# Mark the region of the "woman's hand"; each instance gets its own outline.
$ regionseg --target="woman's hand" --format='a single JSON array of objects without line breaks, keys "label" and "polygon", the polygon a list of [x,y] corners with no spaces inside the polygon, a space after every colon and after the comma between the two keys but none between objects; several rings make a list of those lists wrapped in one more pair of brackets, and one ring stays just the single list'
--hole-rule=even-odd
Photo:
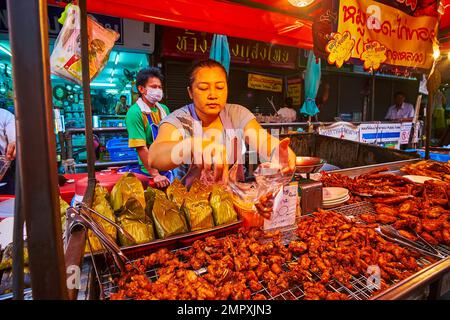
[{"label": "woman's hand", "polygon": [[170,184],[170,182],[168,178],[158,173],[159,174],[157,174],[153,176],[153,180],[157,187],[161,189],[169,186]]},{"label": "woman's hand", "polygon": [[15,160],[16,156],[16,142],[12,142],[8,144],[6,152],[6,156],[7,160],[11,161]]},{"label": "woman's hand", "polygon": [[194,143],[193,154],[194,164],[199,165],[205,170],[209,171],[213,171],[214,182],[218,182],[221,181],[226,183],[228,180],[228,169],[227,154],[226,147],[222,144],[217,143],[210,140],[204,139],[199,143]]},{"label": "woman's hand", "polygon": [[270,162],[278,164],[282,167],[282,172],[287,173],[294,172],[296,164],[296,156],[294,152],[289,148],[290,140],[288,137],[279,142],[281,143],[272,151]]}]

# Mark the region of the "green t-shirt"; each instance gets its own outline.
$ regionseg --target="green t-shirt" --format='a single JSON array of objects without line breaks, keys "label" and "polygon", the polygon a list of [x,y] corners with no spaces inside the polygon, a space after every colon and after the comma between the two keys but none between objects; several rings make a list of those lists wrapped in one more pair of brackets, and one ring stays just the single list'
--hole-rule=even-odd
[{"label": "green t-shirt", "polygon": [[[127,113],[125,121],[128,134],[129,144],[128,142],[129,147],[134,148],[142,147],[144,146],[148,147],[152,144],[153,140],[151,128],[149,122],[145,113],[141,111],[140,107],[135,102],[130,108]],[[151,108],[151,112],[156,114],[156,119],[158,119],[158,114],[161,121],[161,116],[159,115],[159,111],[157,107]],[[170,112],[167,106],[163,104],[159,103],[160,106],[164,109],[167,114],[171,113]],[[148,173],[142,163],[141,159],[139,157],[139,163],[143,172]],[[154,123],[159,125],[159,120],[158,123]]]}]

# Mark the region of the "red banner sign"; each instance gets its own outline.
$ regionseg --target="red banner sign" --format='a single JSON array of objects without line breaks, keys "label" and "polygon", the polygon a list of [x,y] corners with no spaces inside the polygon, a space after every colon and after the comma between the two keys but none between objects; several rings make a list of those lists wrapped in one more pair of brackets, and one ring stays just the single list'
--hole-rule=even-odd
[{"label": "red banner sign", "polygon": [[[265,67],[273,67],[295,69],[298,59],[298,48],[282,46],[239,38],[228,37],[231,60],[232,63]],[[163,56],[167,57],[205,59],[209,57],[210,48],[212,43],[212,34],[175,28],[165,27],[163,37]]]}]

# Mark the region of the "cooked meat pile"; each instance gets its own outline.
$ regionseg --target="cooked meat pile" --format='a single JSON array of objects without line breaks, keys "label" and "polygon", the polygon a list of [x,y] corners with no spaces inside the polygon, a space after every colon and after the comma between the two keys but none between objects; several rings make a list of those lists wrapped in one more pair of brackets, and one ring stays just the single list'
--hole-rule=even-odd
[{"label": "cooked meat pile", "polygon": [[365,200],[370,201],[375,204],[376,215],[368,213],[363,213],[359,216],[368,223],[390,224],[404,236],[414,241],[418,240],[420,237],[433,245],[443,244],[450,245],[450,183],[438,180],[426,181],[423,185],[415,183],[402,177],[391,174],[377,172],[373,172],[354,178],[345,177],[337,174],[324,174],[322,180],[325,186],[341,186],[349,189],[352,193],[354,202]]},{"label": "cooked meat pile", "polygon": [[[314,215],[301,219],[296,232],[299,239],[291,242],[286,246],[282,241],[280,233],[265,233],[256,230],[244,231],[219,239],[210,236],[203,241],[197,241],[188,249],[170,252],[166,249],[162,249],[127,266],[128,272],[117,279],[118,291],[109,297],[114,300],[119,299],[249,299],[257,300],[269,298],[263,292],[266,287],[272,298],[296,286],[304,292],[303,299],[318,299],[337,300],[349,298],[347,294],[337,292],[330,287],[330,281],[337,281],[351,290],[351,277],[368,276],[369,268],[378,265],[382,280],[380,290],[387,288],[386,281],[404,279],[420,269],[416,261],[417,254],[385,240],[378,235],[371,226],[347,221],[342,215],[328,211],[320,211]],[[146,276],[146,272],[157,267],[158,279],[153,282]]]}]

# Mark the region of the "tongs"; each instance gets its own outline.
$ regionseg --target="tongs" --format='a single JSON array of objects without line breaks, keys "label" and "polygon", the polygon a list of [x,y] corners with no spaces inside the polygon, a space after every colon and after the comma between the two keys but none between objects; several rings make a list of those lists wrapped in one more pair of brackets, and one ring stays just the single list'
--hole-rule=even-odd
[{"label": "tongs", "polygon": [[[93,219],[87,212],[93,213],[94,214],[116,227],[119,232],[133,243],[136,243],[133,237],[119,225],[90,208],[85,203],[81,203],[69,208],[71,216],[75,220],[75,224],[80,224],[87,229],[91,230],[98,238],[107,251],[112,255],[115,263],[120,270],[122,272],[126,271],[125,267],[130,261],[123,253],[120,248],[112,238],[107,233],[103,226]],[[88,244],[90,248],[90,243],[88,243]]]},{"label": "tongs", "polygon": [[442,259],[446,257],[445,256],[428,243],[426,243],[428,248],[431,249],[430,251],[420,247],[417,243],[407,238],[402,236],[396,229],[391,226],[385,225],[376,228],[375,227],[375,231],[382,236],[391,241],[399,243],[412,249],[420,252],[426,255],[434,257],[438,259]]}]

